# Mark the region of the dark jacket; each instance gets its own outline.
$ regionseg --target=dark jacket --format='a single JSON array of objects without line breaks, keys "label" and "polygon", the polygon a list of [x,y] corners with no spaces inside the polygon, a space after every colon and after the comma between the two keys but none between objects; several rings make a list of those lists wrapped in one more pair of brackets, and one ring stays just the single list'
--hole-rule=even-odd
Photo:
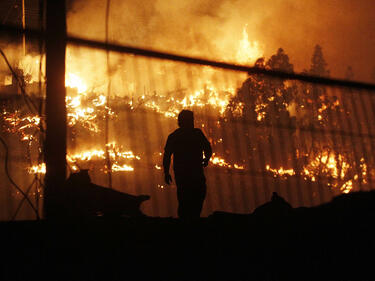
[{"label": "dark jacket", "polygon": [[164,167],[164,171],[169,171],[170,161],[171,156],[173,153],[173,164],[176,180],[179,176],[183,177],[198,176],[203,175],[203,152],[206,159],[210,158],[212,154],[211,145],[200,129],[196,128],[179,128],[169,135],[165,147],[163,163]]}]

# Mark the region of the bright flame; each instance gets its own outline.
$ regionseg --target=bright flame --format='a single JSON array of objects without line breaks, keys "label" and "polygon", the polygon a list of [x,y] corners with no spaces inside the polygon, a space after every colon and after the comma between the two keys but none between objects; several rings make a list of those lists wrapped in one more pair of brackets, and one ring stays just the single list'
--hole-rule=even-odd
[{"label": "bright flame", "polygon": [[42,164],[31,166],[33,167],[28,168],[28,172],[31,174],[45,174],[46,172],[46,167],[45,163],[40,163]]},{"label": "bright flame", "polygon": [[38,115],[28,115],[24,116],[18,111],[10,112],[2,111],[3,119],[7,125],[5,128],[6,131],[12,133],[19,134],[22,141],[28,141],[29,143],[34,140],[35,131],[39,130],[41,119]]},{"label": "bright flame", "polygon": [[346,182],[345,182],[340,189],[342,192],[347,194],[348,193],[352,190],[353,186],[353,182],[354,181],[350,180]]},{"label": "bright flame", "polygon": [[292,169],[285,169],[282,167],[281,167],[278,169],[274,169],[270,168],[270,165],[266,165],[266,170],[272,172],[274,175],[274,177],[279,176],[283,176],[287,175],[291,176],[295,175],[295,171]]},{"label": "bright flame", "polygon": [[247,64],[255,62],[257,59],[263,56],[263,52],[260,47],[258,42],[254,41],[250,42],[247,30],[247,23],[243,28],[242,37],[236,56],[236,60],[238,63],[242,63]]},{"label": "bright flame", "polygon": [[[168,118],[175,118],[182,109],[187,108],[192,109],[210,107],[223,116],[232,97],[236,95],[236,84],[221,86],[212,79],[206,79],[206,77],[213,77],[214,68],[203,68],[201,83],[193,88],[184,89],[175,96],[168,93],[151,93],[146,90],[141,95],[136,92],[139,87],[136,82],[125,81],[122,91],[128,93],[134,94],[135,98],[128,99],[126,103],[130,110],[135,110],[140,106],[145,107],[161,114]],[[68,125],[73,126],[78,124],[87,129],[92,133],[99,133],[98,119],[107,116],[115,116],[114,112],[107,106],[107,99],[105,95],[98,93],[96,84],[100,84],[100,93],[103,93],[107,82],[97,82],[90,72],[78,70],[80,64],[66,63],[69,67],[65,79],[66,88],[74,89],[68,91],[66,98]],[[354,175],[353,179],[348,179],[350,166],[344,156],[324,151],[311,160],[302,169],[301,174],[305,179],[315,182],[318,176],[325,175],[336,181],[332,186],[339,187],[344,194],[351,191],[356,180],[365,183],[369,172],[365,160],[361,159],[360,172]],[[114,143],[108,143],[104,149],[78,150],[74,153],[68,153],[67,161],[73,171],[77,171],[81,165],[86,164],[91,161],[101,161],[109,157],[112,164],[110,170],[114,172],[123,171],[135,171],[127,162],[141,159],[131,151],[125,151]],[[8,125],[7,130],[11,132],[21,134],[21,140],[31,142],[34,138],[35,130],[39,130],[41,120],[40,116],[22,116],[18,111],[14,113],[3,112],[3,116]],[[235,59],[237,63],[246,64],[252,63],[258,58],[263,57],[263,53],[257,41],[250,41],[246,24],[242,31],[242,38],[239,43]],[[18,66],[23,70],[27,84],[39,80],[40,57],[25,56]],[[244,165],[233,163],[217,155],[213,154],[210,162],[214,165],[221,167],[242,170],[246,169]],[[285,177],[297,175],[295,170],[282,167],[278,168],[271,168],[268,164],[265,169],[275,176]],[[259,123],[266,118],[266,108],[268,104],[258,100],[255,109]],[[329,106],[323,103],[317,110],[317,119],[323,122],[327,110],[340,105],[337,99],[334,104]],[[46,170],[45,163],[29,167],[28,172],[32,174],[44,174]],[[238,103],[232,112],[234,116],[243,116],[244,103]],[[75,59],[68,52],[67,61]],[[162,170],[162,166],[154,165],[155,169]],[[274,97],[269,97],[268,101],[273,101]],[[89,90],[93,92],[95,88],[96,97]],[[285,104],[287,109],[291,105]],[[312,99],[307,101],[312,104]]]},{"label": "bright flame", "polygon": [[[338,187],[341,183],[340,191],[344,193],[349,193],[353,188],[353,181],[358,181],[359,179],[358,174],[354,174],[353,179],[347,179],[348,171],[349,173],[350,166],[346,160],[341,154],[337,154],[330,152],[324,151],[311,160],[307,165],[303,167],[301,174],[305,180],[310,180],[315,183],[316,177],[319,176],[325,175],[332,178],[335,181],[332,183],[328,183],[329,186]],[[282,166],[278,169],[274,169],[269,166],[271,165],[266,165],[266,170],[272,173],[276,177],[285,177],[286,175],[291,176],[295,175],[297,173],[292,169],[284,169]],[[363,158],[360,160],[361,164],[360,163],[361,172],[363,177],[361,181],[363,183],[367,183],[366,177],[367,175],[367,167]]]},{"label": "bright flame", "polygon": [[231,168],[232,166],[225,161],[226,160],[220,157],[216,156],[215,157],[215,152],[210,160],[210,162],[211,162],[215,165],[217,165],[223,167]]},{"label": "bright flame", "polygon": [[267,107],[267,104],[260,103],[255,106],[255,110],[257,114],[257,121],[261,121],[265,118],[266,114],[267,113],[263,110]]},{"label": "bright flame", "polygon": [[[112,163],[111,170],[112,172],[129,171],[134,171],[133,167],[127,164],[121,163],[126,160],[140,160],[141,158],[137,155],[136,155],[131,151],[123,151],[122,147],[117,145],[116,143],[110,143],[106,145],[108,150],[108,154]],[[77,153],[73,154],[68,153],[67,157],[67,161],[73,171],[79,170],[79,166],[83,164],[88,163],[91,161],[106,160],[106,150],[102,149],[93,149],[91,150],[81,151]],[[45,174],[46,171],[45,166],[45,162],[39,165],[35,165],[28,169],[29,174]]]},{"label": "bright flame", "polygon": [[87,91],[88,89],[87,85],[86,84],[81,77],[73,73],[67,73],[65,79],[65,86],[71,88],[76,88],[78,93],[83,93]]},{"label": "bright flame", "polygon": [[246,168],[242,165],[234,164],[234,168],[236,169],[243,170]]},{"label": "bright flame", "polygon": [[[66,102],[68,122],[68,126],[73,126],[79,123],[81,125],[85,128],[93,132],[99,132],[99,128],[97,124],[98,119],[98,115],[102,116],[107,115],[110,117],[114,117],[114,112],[110,108],[105,105],[107,100],[104,95],[100,95],[96,98],[92,98],[88,97],[83,93],[73,96],[66,96]],[[81,105],[84,103],[86,106]]]},{"label": "bright flame", "polygon": [[[147,95],[143,95],[140,100],[140,103],[144,105],[144,106],[162,114],[166,117],[171,118],[175,118],[182,109],[192,108],[203,108],[207,106],[210,106],[216,110],[221,114],[224,113],[229,103],[231,98],[235,95],[235,89],[230,87],[224,88],[219,89],[212,84],[212,82],[208,81],[203,89],[193,91],[193,94],[187,94],[183,97],[179,98],[173,97],[169,97],[159,94],[155,94],[151,96]],[[129,104],[133,109],[133,103]]]},{"label": "bright flame", "polygon": [[224,158],[217,156],[214,152],[210,160],[211,163],[217,166],[228,168],[230,168],[234,167],[234,169],[243,170],[246,168],[242,165],[236,164],[236,163],[232,165],[233,164],[229,164]]},{"label": "bright flame", "polygon": [[122,171],[134,171],[134,168],[128,165],[124,164],[123,165],[113,164],[112,166],[112,170],[113,172]]}]

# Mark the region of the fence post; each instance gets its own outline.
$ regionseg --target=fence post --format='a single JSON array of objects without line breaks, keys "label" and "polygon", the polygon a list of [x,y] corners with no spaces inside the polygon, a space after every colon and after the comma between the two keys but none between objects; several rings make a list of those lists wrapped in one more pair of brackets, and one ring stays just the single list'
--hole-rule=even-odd
[{"label": "fence post", "polygon": [[55,217],[58,211],[59,193],[66,178],[66,116],[65,93],[65,60],[66,38],[66,15],[65,0],[46,0],[46,81],[46,124],[45,155],[46,171],[44,197],[44,217],[48,219]]}]

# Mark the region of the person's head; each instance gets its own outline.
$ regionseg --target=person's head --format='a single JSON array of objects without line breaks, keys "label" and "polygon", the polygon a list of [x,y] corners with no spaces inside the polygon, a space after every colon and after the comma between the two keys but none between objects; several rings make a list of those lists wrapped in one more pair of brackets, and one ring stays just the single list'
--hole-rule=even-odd
[{"label": "person's head", "polygon": [[192,111],[188,110],[183,110],[179,113],[178,118],[178,126],[182,128],[194,128],[194,115]]}]

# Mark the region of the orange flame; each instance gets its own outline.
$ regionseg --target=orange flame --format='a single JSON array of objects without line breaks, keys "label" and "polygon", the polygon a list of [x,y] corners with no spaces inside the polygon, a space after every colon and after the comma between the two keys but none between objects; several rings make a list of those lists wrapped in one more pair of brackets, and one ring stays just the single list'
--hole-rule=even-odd
[{"label": "orange flame", "polygon": [[247,23],[243,28],[242,37],[236,56],[236,60],[238,63],[242,63],[246,64],[253,63],[259,58],[263,56],[263,52],[260,47],[258,42],[254,41],[250,42],[247,30]]}]

